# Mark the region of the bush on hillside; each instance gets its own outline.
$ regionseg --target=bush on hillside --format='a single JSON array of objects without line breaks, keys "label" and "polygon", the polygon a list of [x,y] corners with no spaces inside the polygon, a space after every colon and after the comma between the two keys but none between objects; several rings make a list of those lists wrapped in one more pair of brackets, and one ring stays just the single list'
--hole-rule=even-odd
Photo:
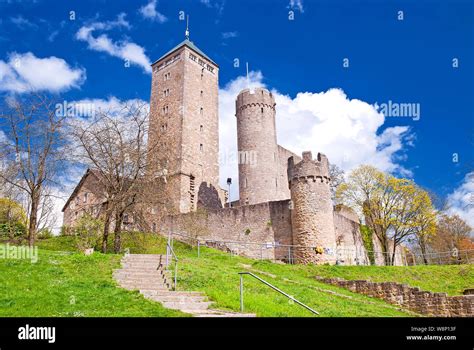
[{"label": "bush on hillside", "polygon": [[85,214],[79,219],[72,229],[72,231],[76,238],[76,245],[79,250],[84,251],[91,248],[98,248],[100,245],[100,239],[102,234],[103,228],[103,224],[102,220],[93,217],[88,214]]}]

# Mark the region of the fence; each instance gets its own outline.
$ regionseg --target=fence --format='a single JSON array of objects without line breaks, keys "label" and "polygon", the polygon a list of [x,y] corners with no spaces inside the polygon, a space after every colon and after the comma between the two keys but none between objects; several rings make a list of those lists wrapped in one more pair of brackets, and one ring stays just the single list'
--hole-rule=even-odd
[{"label": "fence", "polygon": [[[291,264],[296,263],[296,256],[304,250],[311,250],[313,253],[317,247],[313,246],[288,245],[271,242],[262,243],[260,242],[248,242],[225,240],[218,240],[194,237],[182,232],[169,232],[169,237],[174,238],[184,243],[197,247],[197,251],[198,257],[205,253],[207,257],[213,253],[209,251],[203,252],[202,247],[214,248],[228,253],[231,256],[237,255],[249,257],[255,259],[285,262]],[[429,264],[434,265],[461,264],[470,264],[474,263],[474,250],[464,250],[455,252],[431,252],[427,254],[423,254],[402,248],[396,251],[395,257],[393,265],[406,266]],[[385,253],[374,251],[367,251],[362,247],[350,249],[348,248],[338,247],[335,251],[325,250],[324,253],[334,257],[334,261],[339,265],[385,265],[385,261],[392,261],[392,252]]]}]

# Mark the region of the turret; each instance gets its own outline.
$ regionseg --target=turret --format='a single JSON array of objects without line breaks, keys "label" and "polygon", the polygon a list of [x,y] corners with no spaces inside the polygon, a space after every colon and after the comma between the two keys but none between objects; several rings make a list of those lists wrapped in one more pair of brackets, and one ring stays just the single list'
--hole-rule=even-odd
[{"label": "turret", "polygon": [[257,88],[253,90],[247,89],[241,91],[236,100],[236,108],[239,163],[239,192],[241,205],[261,203],[273,200],[277,197],[278,175],[278,153],[275,122],[275,101],[271,92],[263,88]]},{"label": "turret", "polygon": [[327,158],[324,154],[318,153],[317,158],[313,160],[311,152],[303,152],[303,160],[296,164],[292,156],[288,161],[288,178],[291,195],[292,222],[293,242],[296,246],[294,254],[297,263],[309,264],[336,263],[336,243],[333,213],[333,206],[331,198],[330,186],[329,163]]}]

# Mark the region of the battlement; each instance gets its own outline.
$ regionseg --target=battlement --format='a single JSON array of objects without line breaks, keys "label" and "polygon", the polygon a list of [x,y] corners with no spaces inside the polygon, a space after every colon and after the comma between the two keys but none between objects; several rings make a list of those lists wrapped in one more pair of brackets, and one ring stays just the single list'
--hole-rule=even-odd
[{"label": "battlement", "polygon": [[274,110],[276,104],[272,93],[264,88],[256,88],[254,89],[245,89],[241,91],[237,97],[236,102],[236,112],[249,107],[265,107],[270,108]]},{"label": "battlement", "polygon": [[303,159],[298,163],[294,164],[294,157],[290,157],[288,160],[288,180],[291,186],[292,181],[297,181],[300,179],[306,179],[311,178],[314,180],[319,179],[323,182],[327,183],[330,181],[329,168],[329,162],[326,156],[319,152],[315,160],[312,159],[312,153],[309,151],[303,152],[302,157]]}]

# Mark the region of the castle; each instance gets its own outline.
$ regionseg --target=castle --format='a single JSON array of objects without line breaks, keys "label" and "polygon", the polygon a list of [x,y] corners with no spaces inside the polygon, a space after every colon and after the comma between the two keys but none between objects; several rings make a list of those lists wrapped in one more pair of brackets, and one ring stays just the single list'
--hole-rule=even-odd
[{"label": "castle", "polygon": [[[275,119],[276,105],[273,94],[264,88],[244,89],[236,98],[236,115],[239,160],[239,200],[228,204],[228,192],[219,187],[219,135],[218,88],[219,66],[187,38],[152,64],[152,75],[148,145],[157,150],[150,153],[148,177],[156,181],[163,204],[147,210],[148,226],[154,231],[167,232],[185,232],[220,249],[247,256],[307,264],[368,264],[369,260],[361,236],[359,218],[352,210],[343,206],[333,207],[330,189],[329,161],[324,154],[319,153],[313,157],[311,152],[304,152],[301,157],[277,144]],[[83,198],[90,191],[94,192],[94,173],[89,171],[64,207],[64,224],[72,224],[77,216],[77,198]],[[396,264],[401,264],[401,255],[397,254]],[[99,198],[93,194],[89,198]]]}]

